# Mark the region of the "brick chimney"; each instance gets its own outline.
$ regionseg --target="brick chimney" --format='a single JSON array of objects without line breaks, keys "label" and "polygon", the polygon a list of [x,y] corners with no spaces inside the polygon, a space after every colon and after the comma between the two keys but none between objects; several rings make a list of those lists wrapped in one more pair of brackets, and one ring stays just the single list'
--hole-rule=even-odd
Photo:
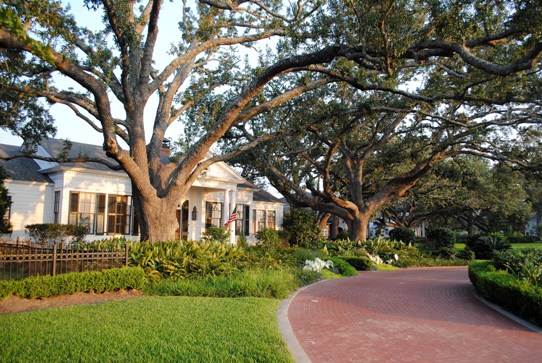
[{"label": "brick chimney", "polygon": [[164,138],[162,142],[161,153],[161,157],[169,158],[170,154],[170,148],[171,140]]}]

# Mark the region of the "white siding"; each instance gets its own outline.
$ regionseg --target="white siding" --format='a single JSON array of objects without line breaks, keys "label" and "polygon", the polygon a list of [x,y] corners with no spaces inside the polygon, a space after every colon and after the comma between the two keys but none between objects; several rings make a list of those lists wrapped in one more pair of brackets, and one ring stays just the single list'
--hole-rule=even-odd
[{"label": "white siding", "polygon": [[8,194],[12,200],[10,221],[13,225],[13,232],[10,238],[28,238],[24,230],[26,225],[40,223],[53,223],[53,184],[30,182],[14,181],[6,180],[5,185],[8,190]]}]

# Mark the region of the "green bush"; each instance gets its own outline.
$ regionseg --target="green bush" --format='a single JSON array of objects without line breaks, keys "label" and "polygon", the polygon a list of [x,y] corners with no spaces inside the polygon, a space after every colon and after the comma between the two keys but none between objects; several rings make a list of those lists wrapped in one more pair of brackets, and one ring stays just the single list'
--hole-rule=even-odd
[{"label": "green bush", "polygon": [[500,251],[496,251],[493,256],[493,263],[496,268],[502,270],[508,270],[516,274],[520,273],[523,265],[527,262],[532,262],[537,265],[542,266],[542,249],[532,248],[523,248],[519,249],[511,249]]},{"label": "green bush", "polygon": [[395,266],[403,268],[414,267],[428,267],[451,266],[464,266],[468,265],[468,261],[460,259],[448,259],[436,257],[431,257],[423,256],[415,257],[408,256],[401,258],[396,262],[394,264]]},{"label": "green bush", "polygon": [[367,258],[358,257],[346,256],[340,256],[340,258],[348,263],[352,266],[358,271],[369,271],[375,268],[375,264],[373,263],[371,259]]},{"label": "green bush", "polygon": [[276,248],[281,247],[282,241],[277,230],[266,228],[256,233],[256,238],[258,239],[258,243],[263,247],[268,248]]},{"label": "green bush", "polygon": [[281,299],[288,296],[292,293],[300,286],[298,278],[294,272],[288,269],[282,270],[259,270],[254,270],[238,271],[226,276],[209,276],[204,278],[184,279],[179,279],[173,278],[156,281],[149,284],[144,291],[148,294],[162,295],[185,296],[226,297],[248,297],[277,298]]},{"label": "green bush", "polygon": [[71,273],[52,276],[37,276],[15,281],[0,281],[0,297],[5,297],[9,295],[14,295],[25,298],[41,298],[81,292],[96,292],[101,293],[107,291],[114,291],[124,289],[142,289],[146,283],[146,276],[142,268],[125,267],[98,271],[90,271]]},{"label": "green bush", "polygon": [[505,235],[500,233],[490,233],[490,234],[479,236],[468,241],[467,245],[475,254],[477,259],[490,259],[495,251],[499,251],[506,250],[511,248],[511,246],[507,239]]},{"label": "green bush", "polygon": [[407,257],[417,258],[422,256],[421,252],[414,246],[395,241],[391,241],[380,238],[375,239],[366,241],[363,245],[364,249],[368,254],[380,256],[384,261],[388,261],[394,259],[396,253],[400,259]]},{"label": "green bush", "polygon": [[[356,256],[361,255],[365,255],[364,242],[360,241],[354,241],[347,238],[345,239],[339,239],[331,241],[327,240],[323,242],[323,247],[328,251],[330,255],[342,255],[351,254]],[[360,254],[359,250],[363,250]]]},{"label": "green bush", "polygon": [[497,304],[527,320],[528,320],[542,327],[542,288],[534,286],[525,280],[519,279],[506,271],[496,270],[490,261],[472,261],[469,266],[469,277],[479,294],[483,296],[492,302]]},{"label": "green bush", "polygon": [[519,234],[512,234],[507,236],[508,241],[512,244],[519,243],[534,243],[539,241],[539,238],[536,236],[527,235]]},{"label": "green bush", "polygon": [[71,242],[82,242],[84,238],[89,232],[88,227],[83,225],[57,224],[52,224],[44,223],[42,224],[34,224],[26,225],[25,227],[30,237],[43,246],[50,242],[61,243],[67,242],[67,238],[71,237]]},{"label": "green bush", "polygon": [[401,241],[406,244],[410,244],[414,242],[415,238],[415,234],[414,231],[408,228],[404,227],[401,227],[393,229],[389,233],[390,240]]},{"label": "green bush", "polygon": [[493,257],[493,263],[496,269],[509,271],[517,277],[525,280],[536,286],[542,286],[542,250],[534,248],[525,248],[523,249],[512,249],[494,252]]},{"label": "green bush", "polygon": [[343,276],[353,276],[357,275],[357,271],[354,267],[344,260],[338,257],[329,257],[331,258],[326,258],[333,262],[333,270],[336,271]]},{"label": "green bush", "polygon": [[230,235],[227,228],[225,227],[207,227],[204,232],[202,236],[202,240],[207,241],[224,243],[228,243],[230,238]]},{"label": "green bush", "polygon": [[299,209],[292,209],[292,211],[284,216],[283,225],[284,230],[287,234],[289,243],[295,245],[302,247],[314,247],[322,237],[321,232],[316,223],[316,218],[313,212]]},{"label": "green bush", "polygon": [[243,267],[247,262],[247,256],[244,249],[228,243],[214,242],[202,240],[198,242],[190,241],[175,241],[151,243],[145,242],[133,243],[129,253],[129,265],[134,266],[140,266],[151,276],[155,278],[166,277],[177,277],[181,278],[202,277],[209,275],[219,275],[231,273]]},{"label": "green bush", "polygon": [[303,248],[296,248],[292,250],[292,253],[296,266],[303,266],[306,260],[313,260],[318,257],[323,260],[329,259],[329,256],[324,253],[325,252],[320,251]]},{"label": "green bush", "polygon": [[434,251],[439,250],[443,248],[453,248],[456,240],[455,237],[455,233],[451,229],[439,227],[437,228],[428,229],[426,242],[425,247],[430,251]]}]

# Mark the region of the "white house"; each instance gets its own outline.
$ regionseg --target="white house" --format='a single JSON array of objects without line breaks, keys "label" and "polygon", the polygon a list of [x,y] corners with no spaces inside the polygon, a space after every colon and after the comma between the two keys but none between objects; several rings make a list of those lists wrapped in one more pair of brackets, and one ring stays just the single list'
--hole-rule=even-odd
[{"label": "white house", "polygon": [[[114,236],[124,236],[130,239],[138,239],[138,225],[133,213],[131,180],[124,171],[114,171],[99,163],[53,163],[27,158],[18,158],[8,161],[0,159],[0,166],[5,169],[8,178],[4,181],[11,203],[7,217],[13,225],[12,238],[29,238],[24,229],[26,225],[40,223],[83,224],[88,226],[90,233],[85,240],[98,240]],[[223,226],[235,209],[238,220],[230,225],[231,242],[236,241],[236,235],[245,235],[249,241],[254,241],[256,232],[264,228],[278,229],[282,224],[283,214],[283,203],[273,196],[248,182],[225,163],[221,162],[212,165],[198,178],[189,191],[185,200],[180,200],[178,208],[170,213],[176,213],[178,223],[177,238],[199,240],[207,227],[214,226]],[[107,158],[101,147],[73,142],[68,156],[80,155]],[[56,139],[43,140],[38,149],[38,156],[55,156],[62,152],[64,141]],[[18,153],[20,147],[0,144],[0,156],[6,157]]]}]

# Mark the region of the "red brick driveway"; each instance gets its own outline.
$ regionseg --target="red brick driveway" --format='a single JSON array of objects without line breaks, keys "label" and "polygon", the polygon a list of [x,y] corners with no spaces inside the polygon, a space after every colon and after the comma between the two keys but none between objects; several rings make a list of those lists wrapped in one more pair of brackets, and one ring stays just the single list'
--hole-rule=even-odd
[{"label": "red brick driveway", "polygon": [[542,362],[542,334],[527,329],[491,308],[475,297],[475,292],[469,281],[466,267],[407,269],[390,272],[363,272],[355,277],[320,282],[301,291],[291,300],[287,312],[287,317],[294,334],[309,360],[313,362],[490,362]]}]

